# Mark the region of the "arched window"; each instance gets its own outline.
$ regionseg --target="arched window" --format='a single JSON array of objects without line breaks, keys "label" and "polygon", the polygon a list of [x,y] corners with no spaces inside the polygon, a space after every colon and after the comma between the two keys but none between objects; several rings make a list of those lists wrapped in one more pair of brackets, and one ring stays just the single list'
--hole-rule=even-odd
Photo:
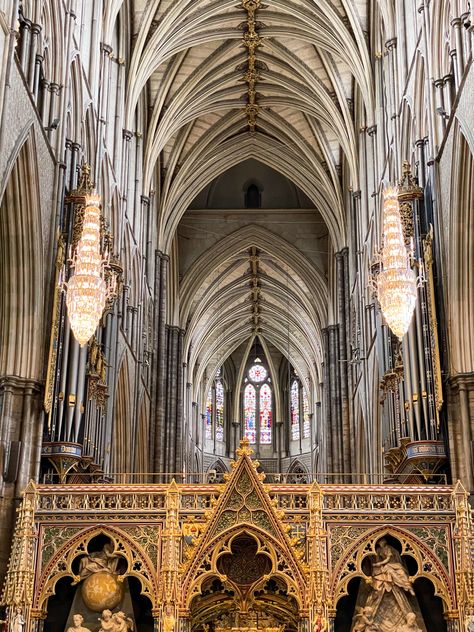
[{"label": "arched window", "polygon": [[245,389],[244,394],[244,414],[245,436],[249,439],[250,443],[255,444],[256,442],[256,389],[252,384],[248,384]]},{"label": "arched window", "polygon": [[244,391],[243,403],[244,413],[244,436],[248,438],[251,444],[269,445],[272,443],[273,397],[272,388],[270,384],[271,380],[268,371],[261,363],[260,359],[256,358],[255,363],[249,368],[245,381],[246,385]]},{"label": "arched window", "polygon": [[296,377],[291,381],[290,392],[290,432],[291,440],[295,441],[301,438],[305,439],[310,437],[310,429],[311,419],[309,401],[307,391]]},{"label": "arched window", "polygon": [[307,438],[310,437],[310,425],[311,421],[309,401],[306,389],[303,389],[303,438]]},{"label": "arched window", "polygon": [[212,439],[212,422],[213,400],[213,395],[212,388],[213,387],[209,388],[206,403],[206,412],[205,425],[206,429],[205,433],[206,435],[206,439]]},{"label": "arched window", "polygon": [[215,384],[216,400],[215,412],[216,426],[216,441],[223,441],[224,437],[224,387],[221,379],[217,379]]},{"label": "arched window", "polygon": [[259,403],[260,413],[260,444],[271,444],[272,436],[271,438],[272,422],[272,390],[268,383],[264,383],[260,389],[260,399]]},{"label": "arched window", "polygon": [[216,372],[216,376],[214,380],[213,385],[209,388],[206,401],[205,416],[205,437],[209,440],[224,441],[224,413],[225,391],[221,367]]},{"label": "arched window", "polygon": [[245,193],[245,208],[261,208],[261,194],[259,189],[256,184],[250,184],[247,189]]},{"label": "arched window", "polygon": [[291,384],[290,397],[291,421],[291,440],[298,440],[300,437],[300,416],[299,393],[299,383],[295,378]]}]

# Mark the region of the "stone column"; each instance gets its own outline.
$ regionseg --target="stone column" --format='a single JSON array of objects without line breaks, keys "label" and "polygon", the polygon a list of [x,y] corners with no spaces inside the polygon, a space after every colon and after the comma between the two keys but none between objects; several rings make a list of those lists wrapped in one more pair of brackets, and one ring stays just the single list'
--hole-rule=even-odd
[{"label": "stone column", "polygon": [[0,494],[3,498],[0,508],[0,585],[2,585],[8,562],[15,518],[15,511],[22,493],[30,479],[37,480],[41,451],[41,443],[43,427],[42,398],[42,384],[34,380],[12,376],[3,376],[0,380],[0,435],[2,439],[0,446],[0,481]]}]

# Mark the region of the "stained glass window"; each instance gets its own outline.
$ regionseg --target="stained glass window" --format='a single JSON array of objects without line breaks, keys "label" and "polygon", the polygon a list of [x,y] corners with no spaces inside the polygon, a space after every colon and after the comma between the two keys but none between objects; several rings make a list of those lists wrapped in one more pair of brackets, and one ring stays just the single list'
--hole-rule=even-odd
[{"label": "stained glass window", "polygon": [[260,389],[259,407],[260,409],[260,444],[271,444],[272,415],[272,394],[271,387],[267,384],[263,384]]},{"label": "stained glass window", "polygon": [[248,384],[244,391],[244,415],[245,429],[244,433],[252,445],[256,443],[256,389],[252,384]]},{"label": "stained glass window", "polygon": [[224,388],[221,380],[217,380],[215,387],[216,397],[215,408],[216,440],[223,441],[224,419]]},{"label": "stained glass window", "polygon": [[267,376],[267,371],[262,365],[256,364],[250,368],[248,373],[249,379],[256,383],[263,382]]},{"label": "stained glass window", "polygon": [[208,392],[206,403],[206,419],[205,421],[206,425],[205,430],[205,434],[207,439],[212,439],[212,415],[213,405],[212,388],[210,388]]},{"label": "stained glass window", "polygon": [[297,380],[293,380],[290,391],[291,422],[291,436],[292,440],[298,440],[300,437],[300,418],[299,395],[299,385]]},{"label": "stained glass window", "polygon": [[303,389],[303,438],[308,438],[310,435],[310,425],[311,419],[310,414],[310,410],[308,397],[305,389]]}]

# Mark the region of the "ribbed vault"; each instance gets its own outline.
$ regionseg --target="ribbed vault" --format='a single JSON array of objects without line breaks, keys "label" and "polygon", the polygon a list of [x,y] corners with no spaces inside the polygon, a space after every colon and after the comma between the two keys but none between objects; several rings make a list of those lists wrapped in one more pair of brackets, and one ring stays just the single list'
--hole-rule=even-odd
[{"label": "ribbed vault", "polygon": [[181,317],[180,326],[185,330],[184,351],[196,385],[200,383],[205,370],[210,374],[244,341],[257,335],[273,344],[297,369],[300,375],[309,378],[314,384],[319,382],[316,366],[321,363],[320,331],[327,318],[328,298],[326,284],[322,274],[290,243],[258,225],[250,224],[242,229],[231,234],[205,253],[192,265],[182,281],[180,293]]},{"label": "ribbed vault", "polygon": [[152,191],[160,178],[159,240],[161,249],[168,253],[179,221],[191,201],[208,182],[231,166],[250,157],[256,157],[293,180],[310,198],[327,223],[336,251],[347,243],[340,176],[342,163],[346,167],[349,181],[354,189],[358,189],[358,168],[353,113],[355,88],[368,113],[373,112],[372,75],[364,34],[366,27],[366,1],[273,0],[265,3],[256,2],[256,26],[261,43],[259,47],[255,98],[258,105],[255,134],[250,134],[244,111],[247,103],[247,86],[244,80],[248,57],[242,38],[247,28],[245,2],[234,0],[157,0],[135,3],[135,43],[131,63],[125,116],[127,129],[133,129],[136,110],[140,97],[145,89],[151,113],[144,165],[144,193]]},{"label": "ribbed vault", "polygon": [[[125,128],[132,130],[140,103],[146,103],[150,117],[143,165],[144,195],[160,190],[157,220],[158,249],[167,254],[174,252],[178,226],[195,199],[222,174],[247,161],[257,160],[293,183],[314,206],[314,213],[327,226],[327,255],[347,246],[346,188],[358,189],[359,167],[354,112],[366,112],[366,126],[373,125],[373,77],[366,43],[367,5],[366,0],[200,0],[157,0],[134,2],[134,40],[125,110]],[[255,337],[272,345],[291,362],[301,377],[316,386],[321,380],[321,330],[333,321],[329,270],[307,257],[296,243],[249,220],[248,225],[229,234],[199,255],[179,280],[179,324],[184,334],[183,353],[196,402],[203,380],[209,380],[217,367],[243,343],[250,344]]]}]

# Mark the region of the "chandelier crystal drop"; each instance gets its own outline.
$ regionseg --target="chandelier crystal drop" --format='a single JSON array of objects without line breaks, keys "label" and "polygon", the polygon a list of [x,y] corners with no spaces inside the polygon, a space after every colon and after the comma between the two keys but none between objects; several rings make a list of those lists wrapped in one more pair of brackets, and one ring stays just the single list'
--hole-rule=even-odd
[{"label": "chandelier crystal drop", "polygon": [[107,253],[103,254],[101,250],[101,220],[100,199],[98,195],[88,194],[85,201],[82,231],[73,256],[71,265],[73,272],[67,284],[66,302],[72,331],[79,344],[83,346],[89,341],[96,329],[104,311],[109,293],[109,289],[106,280]]},{"label": "chandelier crystal drop", "polygon": [[401,222],[398,198],[398,189],[394,187],[387,187],[384,192],[383,221],[383,229],[384,241],[381,256],[381,270],[377,277],[377,293],[382,312],[389,327],[398,338],[402,339],[410,325],[415,307],[417,295],[417,279],[415,273],[411,268],[409,258],[405,244]]}]

